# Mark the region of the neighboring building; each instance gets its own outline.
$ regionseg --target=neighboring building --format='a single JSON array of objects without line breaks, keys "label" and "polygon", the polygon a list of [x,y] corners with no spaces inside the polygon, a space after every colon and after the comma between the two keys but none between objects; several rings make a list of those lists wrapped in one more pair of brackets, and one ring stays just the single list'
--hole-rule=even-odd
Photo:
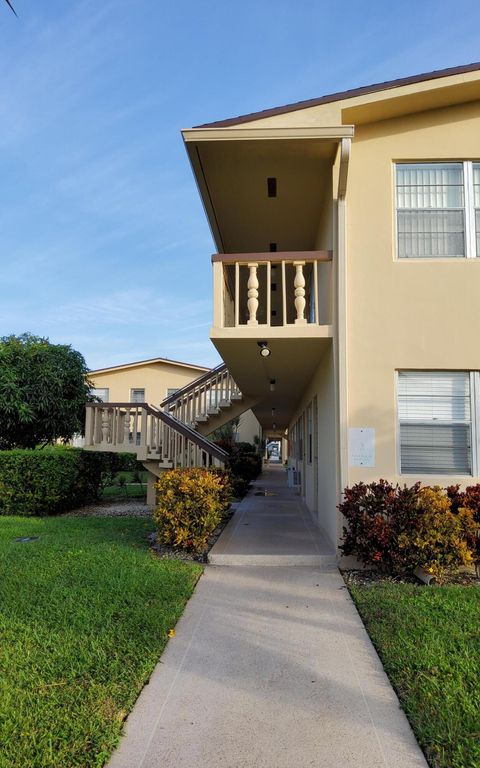
[{"label": "neighboring building", "polygon": [[[154,358],[90,371],[89,378],[94,386],[93,393],[105,403],[130,403],[134,404],[145,403],[159,407],[162,401],[209,371],[207,367],[161,358]],[[246,411],[239,416],[239,423],[235,431],[237,441],[254,442],[255,434],[261,438],[261,428],[258,421],[251,411]]]},{"label": "neighboring building", "polygon": [[480,63],[367,87],[184,130],[183,136],[218,251],[213,257],[214,287],[214,319],[211,338],[243,394],[259,402],[253,409],[267,435],[289,430],[290,458],[300,480],[302,495],[333,542],[339,541],[342,522],[336,510],[344,486],[381,477],[401,483],[473,483],[480,478]]},{"label": "neighboring building", "polygon": [[89,378],[94,386],[94,393],[104,402],[129,402],[134,403],[145,402],[158,406],[165,397],[189,383],[209,370],[205,367],[163,358],[152,359],[103,368],[90,371]]}]

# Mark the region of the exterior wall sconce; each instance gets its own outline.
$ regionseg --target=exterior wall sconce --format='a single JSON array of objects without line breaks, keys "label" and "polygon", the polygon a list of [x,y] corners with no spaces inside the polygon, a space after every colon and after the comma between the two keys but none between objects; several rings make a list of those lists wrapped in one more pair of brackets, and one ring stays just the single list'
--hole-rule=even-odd
[{"label": "exterior wall sconce", "polygon": [[276,383],[276,379],[271,379],[269,385],[270,383],[270,390],[271,392],[275,391]]},{"label": "exterior wall sconce", "polygon": [[257,342],[257,343],[260,348],[260,355],[265,358],[269,357],[271,353],[271,351],[268,346],[268,342],[264,341],[262,341]]}]

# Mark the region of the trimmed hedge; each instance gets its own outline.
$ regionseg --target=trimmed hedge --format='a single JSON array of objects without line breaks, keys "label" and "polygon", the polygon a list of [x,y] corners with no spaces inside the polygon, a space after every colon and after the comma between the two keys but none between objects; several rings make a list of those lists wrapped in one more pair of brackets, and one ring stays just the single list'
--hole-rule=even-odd
[{"label": "trimmed hedge", "polygon": [[93,452],[72,448],[47,448],[38,450],[18,449],[0,452],[0,515],[42,516],[56,514],[85,505],[99,498],[101,490],[107,478],[119,471],[131,467],[136,460],[134,456],[105,452]]}]

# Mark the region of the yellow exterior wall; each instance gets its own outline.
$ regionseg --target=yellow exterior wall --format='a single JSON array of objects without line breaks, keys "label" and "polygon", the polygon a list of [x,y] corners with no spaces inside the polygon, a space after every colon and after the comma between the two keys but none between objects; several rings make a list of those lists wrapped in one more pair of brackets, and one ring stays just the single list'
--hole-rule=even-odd
[{"label": "yellow exterior wall", "polygon": [[[420,260],[396,260],[394,186],[394,161],[463,160],[478,160],[480,156],[480,103],[453,107],[357,127],[351,153],[347,198],[347,305],[348,427],[373,427],[376,431],[376,467],[371,469],[350,467],[348,473],[349,484],[362,480],[368,481],[382,477],[403,482],[446,483],[446,477],[398,475],[397,466],[397,416],[395,386],[395,369],[439,369],[478,370],[480,366],[480,259]],[[470,478],[448,476],[448,482],[462,482]]]},{"label": "yellow exterior wall", "polygon": [[252,411],[248,410],[241,415],[239,419],[239,425],[237,430],[238,440],[242,442],[254,443],[254,438],[257,437],[261,440],[262,433],[262,429],[258,420]]},{"label": "yellow exterior wall", "polygon": [[165,362],[151,362],[129,367],[108,370],[104,372],[92,372],[89,377],[95,388],[109,388],[109,402],[129,402],[131,389],[145,389],[145,402],[158,406],[162,400],[166,397],[168,389],[181,388],[205,372],[204,368],[178,366],[173,363]]},{"label": "yellow exterior wall", "polygon": [[[337,499],[337,463],[335,445],[336,436],[334,367],[333,346],[332,343],[324,354],[300,403],[291,425],[299,422],[303,431],[303,456],[294,461],[289,458],[289,463],[301,472],[302,479],[300,491],[302,496],[317,522],[327,535],[331,542],[336,543],[338,536],[338,520],[336,511]],[[317,417],[313,425],[313,441],[312,462],[308,463],[307,408],[314,405],[315,399]]]}]

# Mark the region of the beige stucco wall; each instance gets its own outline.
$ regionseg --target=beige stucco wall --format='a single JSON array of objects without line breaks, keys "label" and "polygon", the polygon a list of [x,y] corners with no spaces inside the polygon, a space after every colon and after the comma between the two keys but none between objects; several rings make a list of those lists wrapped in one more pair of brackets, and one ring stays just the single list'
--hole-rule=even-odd
[{"label": "beige stucco wall", "polygon": [[244,442],[254,443],[254,438],[257,437],[261,440],[262,429],[258,420],[252,411],[248,410],[239,417],[239,423],[237,431],[238,439],[239,441]]},{"label": "beige stucco wall", "polygon": [[[300,492],[312,514],[332,542],[336,542],[338,537],[337,494],[337,460],[335,446],[336,423],[335,418],[335,392],[333,350],[333,344],[330,344],[323,356],[302,398],[298,408],[291,422],[291,426],[299,420],[303,430],[303,457],[293,461],[288,461],[301,471],[302,480]],[[313,439],[312,462],[308,463],[307,409],[310,404],[314,413],[315,397],[317,418],[313,418]]]},{"label": "beige stucco wall", "polygon": [[145,389],[145,402],[158,406],[162,400],[166,397],[168,389],[178,388],[182,387],[205,372],[205,368],[187,367],[179,366],[171,363],[155,362],[126,368],[112,369],[101,373],[92,371],[90,378],[96,388],[109,388],[109,402],[130,402],[130,389]]},{"label": "beige stucco wall", "polygon": [[[445,483],[448,478],[399,476],[397,469],[397,428],[395,382],[395,369],[446,369],[475,370],[480,368],[480,259],[430,260],[395,260],[394,160],[478,160],[480,155],[480,104],[476,103],[357,127],[350,160],[347,200],[347,299],[348,423],[350,427],[373,427],[376,431],[376,466],[372,468],[348,468],[348,483],[382,477],[403,482]],[[449,477],[448,482],[465,481],[465,477]]]}]

